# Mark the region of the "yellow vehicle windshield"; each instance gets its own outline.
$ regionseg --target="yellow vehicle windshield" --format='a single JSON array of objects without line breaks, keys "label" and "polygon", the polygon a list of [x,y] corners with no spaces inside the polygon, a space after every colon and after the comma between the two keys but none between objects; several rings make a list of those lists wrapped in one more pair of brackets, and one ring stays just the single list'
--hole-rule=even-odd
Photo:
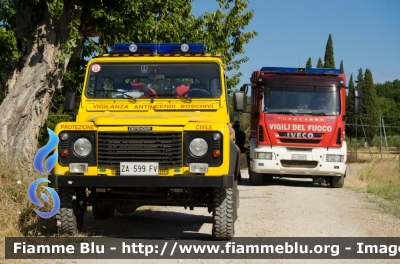
[{"label": "yellow vehicle windshield", "polygon": [[100,98],[109,99],[128,98],[141,99],[150,98],[154,99],[161,98],[219,98],[221,94],[220,66],[216,63],[132,63],[114,63],[108,62],[91,64],[87,81],[86,94],[86,98]]}]

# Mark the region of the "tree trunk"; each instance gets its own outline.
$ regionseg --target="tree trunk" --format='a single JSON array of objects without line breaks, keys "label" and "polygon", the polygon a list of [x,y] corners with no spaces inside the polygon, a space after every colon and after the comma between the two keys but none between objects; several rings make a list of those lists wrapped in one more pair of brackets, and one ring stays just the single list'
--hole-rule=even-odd
[{"label": "tree trunk", "polygon": [[[28,6],[16,16],[17,23],[16,28],[17,41],[21,54],[19,60],[10,62],[7,72],[7,85],[8,91],[6,97],[0,107],[0,152],[13,159],[14,164],[10,165],[28,172],[33,172],[33,160],[37,150],[37,141],[39,130],[43,125],[48,115],[49,105],[56,90],[61,89],[61,84],[69,59],[61,60],[59,58],[65,45],[71,38],[70,24],[72,19],[80,17],[80,10],[71,3],[64,7],[64,12],[58,19],[52,18],[45,3],[42,10],[32,10],[37,7]],[[35,26],[37,30],[35,36],[25,42],[26,37],[33,34]]]}]

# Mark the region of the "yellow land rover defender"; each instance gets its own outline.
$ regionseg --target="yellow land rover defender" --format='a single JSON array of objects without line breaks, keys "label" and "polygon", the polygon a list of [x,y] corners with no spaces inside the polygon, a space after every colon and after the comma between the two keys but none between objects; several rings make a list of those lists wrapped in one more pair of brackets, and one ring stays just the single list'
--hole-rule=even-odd
[{"label": "yellow land rover defender", "polygon": [[[112,217],[115,211],[130,214],[143,205],[166,206],[183,206],[187,208],[206,207],[213,217],[212,233],[215,239],[231,239],[234,235],[234,223],[237,218],[238,196],[237,186],[239,151],[230,137],[227,86],[223,63],[218,55],[205,54],[206,46],[202,44],[115,44],[112,53],[94,57],[88,64],[79,109],[74,122],[64,122],[57,124],[55,131],[59,138],[58,161],[49,178],[51,187],[56,188],[60,197],[61,207],[56,217],[58,230],[62,233],[75,233],[82,228],[83,216],[87,206],[92,206],[93,218],[102,219]],[[75,107],[75,93],[66,93],[65,110],[72,112]]]}]

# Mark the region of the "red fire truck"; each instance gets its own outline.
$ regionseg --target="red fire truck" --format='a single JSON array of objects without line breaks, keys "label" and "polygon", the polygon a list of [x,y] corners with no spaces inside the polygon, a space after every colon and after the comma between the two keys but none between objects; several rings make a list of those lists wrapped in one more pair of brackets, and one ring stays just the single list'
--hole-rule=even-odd
[{"label": "red fire truck", "polygon": [[[266,181],[272,181],[274,177],[287,177],[312,178],[314,182],[326,183],[335,188],[343,187],[346,170],[347,148],[345,139],[346,99],[346,75],[339,69],[311,68],[263,67],[258,71],[253,72],[251,78],[251,126],[250,149],[250,182],[254,185],[259,185]],[[246,96],[248,84],[245,84],[238,92],[234,93],[234,107],[236,111],[246,111]],[[360,113],[361,105],[361,91],[355,89],[351,91],[354,98],[354,107],[352,115]]]}]

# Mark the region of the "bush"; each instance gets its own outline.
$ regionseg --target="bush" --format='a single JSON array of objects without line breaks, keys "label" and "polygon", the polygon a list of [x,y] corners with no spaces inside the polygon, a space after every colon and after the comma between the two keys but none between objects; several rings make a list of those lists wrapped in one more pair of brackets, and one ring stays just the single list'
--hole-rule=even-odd
[{"label": "bush", "polygon": [[[394,136],[390,136],[386,137],[387,142],[388,146],[390,149],[390,151],[397,151],[400,145],[400,138],[399,134]],[[364,147],[365,145],[364,146],[365,141],[363,137],[357,140],[356,138],[346,138],[346,140],[348,147],[355,148],[357,143],[357,148]],[[367,144],[371,147],[380,147],[381,145],[381,139],[382,141],[382,148],[386,148],[386,142],[384,136],[380,137],[378,134],[378,136],[374,136],[374,138]]]}]

